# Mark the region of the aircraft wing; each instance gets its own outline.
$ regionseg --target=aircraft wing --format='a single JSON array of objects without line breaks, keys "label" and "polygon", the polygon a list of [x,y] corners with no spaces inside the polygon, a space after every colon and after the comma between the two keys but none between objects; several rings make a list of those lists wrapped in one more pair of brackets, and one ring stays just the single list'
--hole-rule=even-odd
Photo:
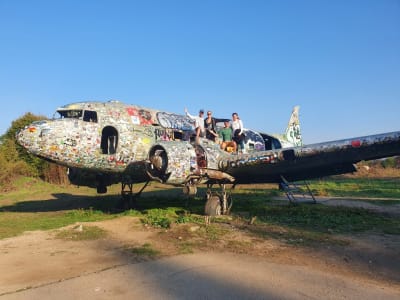
[{"label": "aircraft wing", "polygon": [[363,160],[370,160],[400,155],[400,132],[388,133],[314,144],[297,147],[266,151],[255,152],[251,154],[232,156],[232,158],[224,158],[220,163],[224,172],[234,177],[236,183],[278,183],[282,181],[281,176],[283,176],[290,181],[295,181],[321,177],[331,175],[341,174],[356,171],[354,164]]}]

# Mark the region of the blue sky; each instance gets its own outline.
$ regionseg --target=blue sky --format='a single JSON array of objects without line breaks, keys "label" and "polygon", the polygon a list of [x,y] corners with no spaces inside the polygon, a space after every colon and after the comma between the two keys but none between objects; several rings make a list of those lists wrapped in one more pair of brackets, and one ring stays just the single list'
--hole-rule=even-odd
[{"label": "blue sky", "polygon": [[238,112],[246,127],[270,133],[284,132],[293,105],[299,105],[303,139],[305,143],[311,143],[400,130],[400,0],[275,0],[212,1],[204,0],[115,1],[93,0],[44,1],[0,0],[0,100],[3,107],[0,113],[0,134],[4,133],[15,119],[27,112],[51,117],[58,106],[77,101],[117,99],[127,103],[184,114],[185,106],[194,114],[201,108],[213,111],[216,116],[229,117],[233,111]]}]

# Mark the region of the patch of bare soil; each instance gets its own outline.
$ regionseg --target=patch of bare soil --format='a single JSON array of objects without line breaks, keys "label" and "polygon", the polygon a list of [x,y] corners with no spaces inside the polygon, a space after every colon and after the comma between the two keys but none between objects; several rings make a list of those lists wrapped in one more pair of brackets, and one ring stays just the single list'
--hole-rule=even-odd
[{"label": "patch of bare soil", "polygon": [[[119,265],[130,263],[138,259],[125,253],[125,245],[140,245],[149,240],[153,232],[143,230],[139,221],[133,218],[120,218],[109,221],[90,223],[84,223],[83,226],[98,226],[108,231],[108,236],[100,240],[88,241],[71,241],[54,238],[58,230],[26,232],[21,236],[0,240],[0,294],[22,289],[33,286],[39,286],[51,282],[59,281]],[[72,225],[59,230],[65,230],[75,227]]]},{"label": "patch of bare soil", "polygon": [[380,235],[372,234],[362,234],[344,237],[351,243],[347,246],[331,246],[324,249],[319,249],[318,252],[324,259],[326,263],[343,272],[352,274],[359,277],[382,282],[382,284],[390,284],[400,286],[400,237],[397,235],[388,235],[384,234]]},{"label": "patch of bare soil", "polygon": [[[149,244],[163,256],[210,251],[239,253],[280,264],[306,266],[316,270],[349,278],[381,285],[400,290],[400,262],[399,258],[400,236],[366,234],[342,237],[349,242],[344,246],[335,245],[331,246],[303,247],[289,245],[277,239],[257,237],[244,228],[228,222],[216,226],[215,223],[208,227],[189,224],[174,225],[171,229],[156,229],[144,226],[136,217],[122,217],[101,222],[85,223],[81,226],[97,226],[107,231],[108,235],[102,239],[91,241],[70,241],[55,238],[57,230],[28,232],[21,236],[0,240],[0,296],[24,289],[43,286],[120,266],[156,258],[150,256],[135,254],[128,249]],[[70,229],[75,226],[69,226],[60,230]]]},{"label": "patch of bare soil", "polygon": [[[313,249],[298,248],[297,252],[302,254],[297,256],[306,264],[311,263],[313,267],[317,267],[322,270],[333,271],[346,275],[346,274],[360,278],[371,280],[377,280],[384,284],[400,286],[400,236],[387,234],[378,234],[372,232],[368,233],[349,235],[340,237],[342,240],[347,242],[346,245],[338,245],[334,244],[326,246],[313,247]],[[400,217],[400,205],[377,205],[364,200],[371,200],[371,198],[366,199],[354,198],[332,197],[316,197],[317,203],[333,206],[340,206],[361,208],[393,217]],[[301,255],[306,256],[302,259]]]}]

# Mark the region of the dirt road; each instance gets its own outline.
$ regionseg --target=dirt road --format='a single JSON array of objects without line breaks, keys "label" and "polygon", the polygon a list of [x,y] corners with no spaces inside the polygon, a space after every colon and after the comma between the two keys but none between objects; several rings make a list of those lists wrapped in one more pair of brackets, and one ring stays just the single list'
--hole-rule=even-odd
[{"label": "dirt road", "polygon": [[[341,253],[330,257],[320,251],[310,252],[286,246],[274,241],[252,242],[258,244],[246,253],[223,252],[224,246],[214,248],[212,251],[197,251],[184,255],[175,253],[167,239],[176,239],[173,235],[160,236],[160,230],[146,229],[134,217],[125,217],[83,225],[100,227],[108,231],[108,238],[91,241],[67,241],[54,238],[56,231],[37,231],[0,241],[0,299],[141,299],[212,299],[216,298],[233,299],[400,299],[399,271],[396,266],[390,270],[376,264],[381,276],[375,277],[373,272],[376,261],[372,261],[366,272],[358,272],[359,263],[354,259],[359,257],[359,253]],[[162,256],[152,257],[133,254],[127,250],[133,245],[142,245],[148,242],[164,252]],[[395,255],[399,240],[392,243],[386,243],[386,251],[381,252],[383,256],[388,255],[384,263],[393,267],[393,259],[400,259]],[[356,246],[367,253],[371,246],[364,245],[361,238]],[[383,240],[375,240],[374,246],[381,245]],[[388,272],[387,281],[384,272]]]},{"label": "dirt road", "polygon": [[7,299],[390,299],[398,299],[400,294],[394,290],[377,285],[350,280],[301,266],[295,266],[272,263],[242,255],[205,253],[172,257],[150,262],[124,265],[90,273],[83,272],[76,277],[59,282],[48,282],[41,286],[2,296]]}]

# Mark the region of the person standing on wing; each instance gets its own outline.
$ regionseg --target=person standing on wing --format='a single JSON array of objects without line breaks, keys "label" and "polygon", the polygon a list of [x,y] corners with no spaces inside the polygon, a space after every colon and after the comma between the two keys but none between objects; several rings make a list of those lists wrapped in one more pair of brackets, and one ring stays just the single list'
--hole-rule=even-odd
[{"label": "person standing on wing", "polygon": [[244,148],[244,140],[243,123],[236,112],[235,112],[233,113],[232,114],[232,123],[231,125],[234,137],[233,138],[233,139],[239,147],[241,152],[244,153],[245,149]]},{"label": "person standing on wing", "polygon": [[196,135],[196,142],[198,145],[199,141],[199,136],[204,137],[205,128],[204,127],[204,120],[203,118],[204,114],[204,110],[202,109],[200,109],[198,116],[194,116],[189,113],[187,109],[188,108],[185,108],[185,112],[188,117],[193,120],[194,120],[194,124]]}]

